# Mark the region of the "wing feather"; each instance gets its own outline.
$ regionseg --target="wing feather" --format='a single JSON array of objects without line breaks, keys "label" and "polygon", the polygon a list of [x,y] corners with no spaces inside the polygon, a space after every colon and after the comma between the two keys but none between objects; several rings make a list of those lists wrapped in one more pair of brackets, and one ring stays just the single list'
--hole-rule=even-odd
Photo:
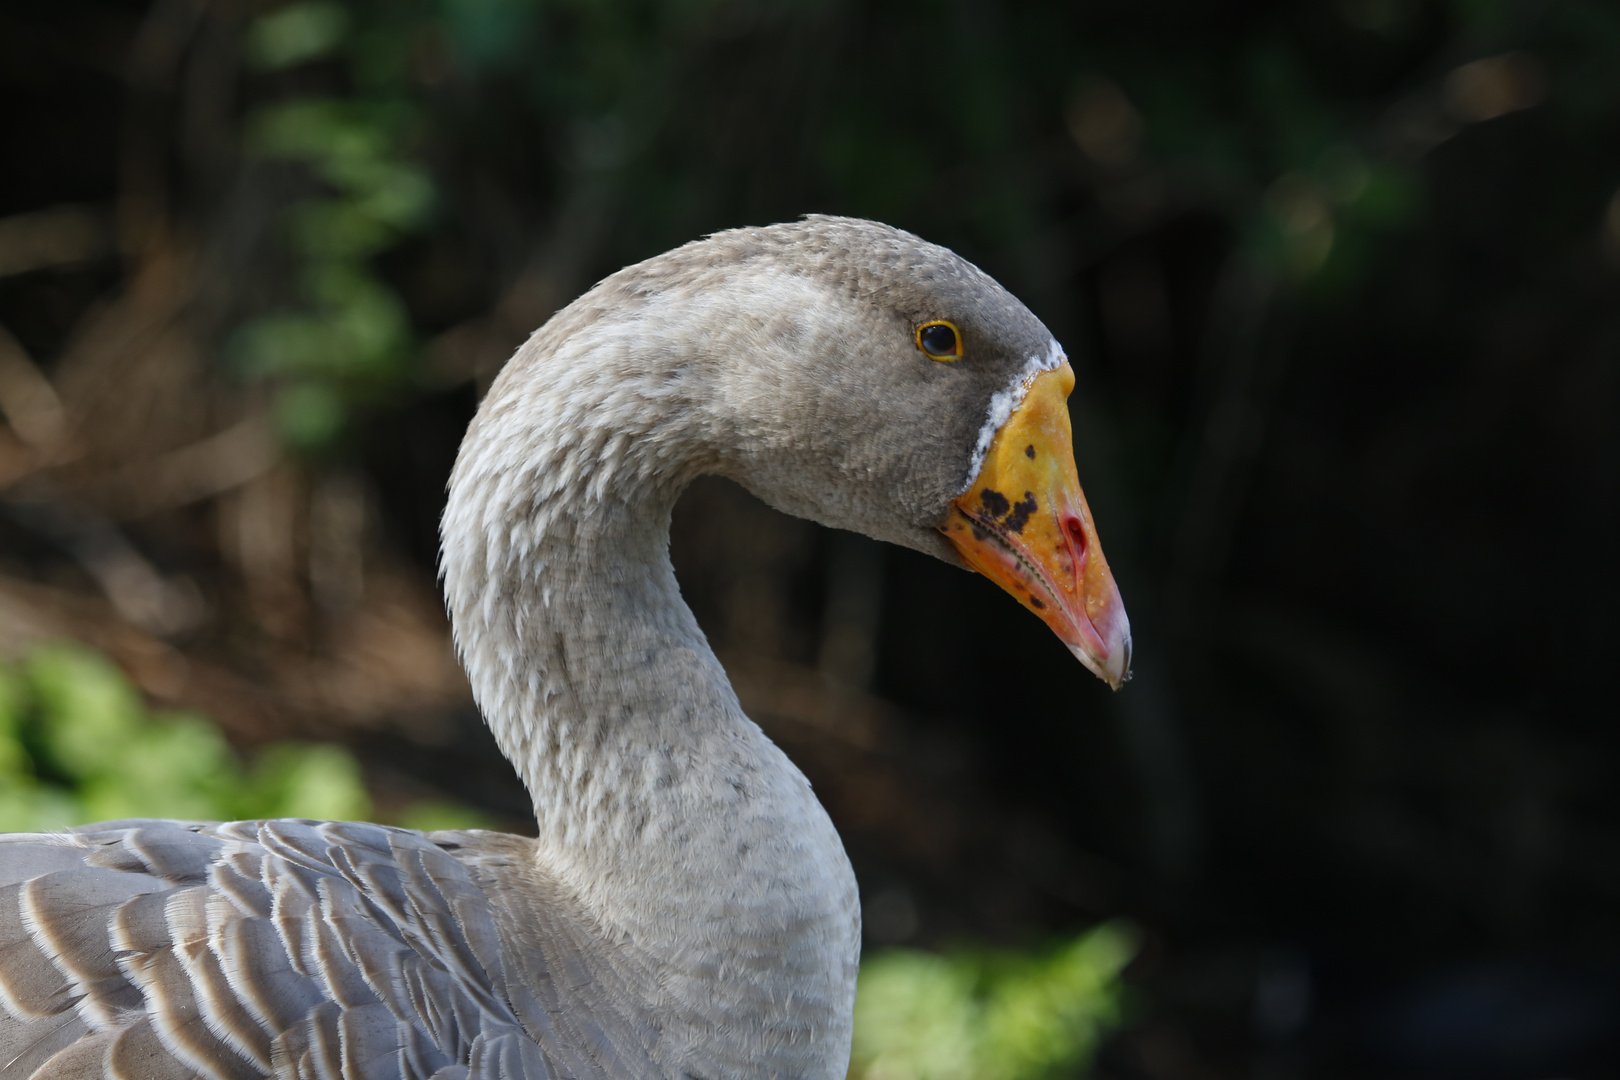
[{"label": "wing feather", "polygon": [[168,948],[174,943],[169,928],[167,909],[171,894],[163,893],[148,893],[135,896],[122,905],[112,919],[109,937],[115,953],[138,956]]},{"label": "wing feather", "polygon": [[271,917],[273,899],[264,874],[264,855],[251,851],[231,851],[212,864],[208,874],[208,882],[220,896],[230,901],[242,915],[259,918]]},{"label": "wing feather", "polygon": [[379,1003],[342,1010],[339,1019],[339,1031],[344,1080],[389,1080],[406,1076],[402,1053],[405,1043],[401,1036],[399,1021],[387,1007]]},{"label": "wing feather", "polygon": [[0,1034],[0,1076],[31,1076],[35,1070],[62,1050],[78,1041],[89,1032],[83,1019],[71,1012],[65,1011],[56,1015],[31,1022],[18,1022],[8,1025]]},{"label": "wing feather", "polygon": [[303,1023],[282,1033],[273,1044],[273,1058],[276,1077],[296,1077],[300,1080],[342,1080],[341,1042],[338,1033],[339,1006],[332,1002],[323,1002],[309,1013]]},{"label": "wing feather", "polygon": [[212,933],[206,950],[187,950],[181,954],[201,1014],[210,1031],[262,1074],[271,1068],[270,1036],[264,1027],[253,1019],[232,991],[221,967]]},{"label": "wing feather", "polygon": [[154,955],[154,962],[145,969],[150,981],[144,985],[146,1016],[163,1044],[172,1054],[201,1075],[220,1080],[251,1080],[261,1074],[238,1050],[211,1030],[197,999],[195,983],[190,979],[184,957],[207,953],[207,941],[194,939]]},{"label": "wing feather", "polygon": [[85,852],[68,839],[55,836],[20,834],[0,835],[0,885],[15,885],[49,873],[76,869],[85,863]]},{"label": "wing feather", "polygon": [[282,939],[270,921],[243,919],[228,924],[219,935],[219,956],[226,981],[245,1010],[267,1031],[278,1032],[292,1028],[325,1000],[313,978],[294,969]]},{"label": "wing feather", "polygon": [[11,884],[0,888],[0,1004],[14,1017],[33,1019],[56,1015],[72,1005],[71,988],[29,931],[22,916],[21,894],[26,884]]},{"label": "wing feather", "polygon": [[145,872],[175,883],[193,883],[203,881],[212,869],[220,865],[219,856],[223,843],[203,833],[199,827],[161,821],[144,823],[126,831],[118,846],[139,860]]},{"label": "wing feather", "polygon": [[32,1080],[102,1080],[105,1069],[105,1060],[112,1044],[118,1036],[119,1031],[104,1031],[79,1037],[40,1066],[32,1075]]},{"label": "wing feather", "polygon": [[365,824],[280,820],[220,824],[142,821],[110,822],[49,836],[0,838],[0,1080],[249,1080],[272,1076],[289,1080],[544,1080],[648,1077],[638,1038],[623,1035],[623,1024],[567,1015],[569,999],[596,976],[576,954],[594,944],[566,918],[556,917],[556,956],[526,947],[521,965],[509,958],[508,915],[497,913],[486,887],[488,868],[472,873],[483,834],[423,834]]},{"label": "wing feather", "polygon": [[369,912],[363,910],[353,895],[354,890],[343,881],[329,880],[321,883],[321,902],[311,937],[315,966],[322,978],[327,995],[346,1009],[360,1009],[379,1004],[385,996],[394,996],[397,964],[410,962],[411,951],[394,936],[378,926]]},{"label": "wing feather", "polygon": [[105,1074],[109,1080],[200,1080],[199,1074],[178,1060],[162,1042],[149,1019],[142,1017],[120,1031],[109,1047],[105,1060]]}]

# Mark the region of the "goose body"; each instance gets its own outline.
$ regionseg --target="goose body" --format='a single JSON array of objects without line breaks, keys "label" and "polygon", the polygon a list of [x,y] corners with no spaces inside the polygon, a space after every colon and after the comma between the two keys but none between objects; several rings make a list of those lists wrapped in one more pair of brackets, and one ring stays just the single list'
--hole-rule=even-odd
[{"label": "goose body", "polygon": [[841,1078],[847,1069],[861,922],[855,880],[836,833],[802,775],[745,715],[678,590],[667,553],[669,513],[685,484],[702,473],[730,476],[779,509],[927,552],[987,573],[1051,626],[1084,663],[1116,686],[1128,675],[1129,630],[1075,477],[1063,398],[1073,384],[1061,350],[1038,320],[986,275],[948,251],[876,223],[818,217],[787,225],[718,234],[610,276],[539,329],[497,379],[470,428],[454,471],[443,526],[443,574],[455,638],[484,717],[535,800],[535,839],[481,831],[430,833],[339,822],[109,822],[56,834],[0,836],[0,1078],[669,1078]]}]

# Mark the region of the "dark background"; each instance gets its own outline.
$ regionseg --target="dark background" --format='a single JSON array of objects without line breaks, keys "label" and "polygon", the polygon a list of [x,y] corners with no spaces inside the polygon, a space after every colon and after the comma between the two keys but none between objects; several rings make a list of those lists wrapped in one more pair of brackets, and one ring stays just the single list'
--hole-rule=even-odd
[{"label": "dark background", "polygon": [[1614,683],[1620,495],[1620,6],[1600,0],[987,2],[452,0],[273,5],[214,0],[5,0],[0,6],[0,604],[0,649],[71,636],[110,652],[154,701],[205,708],[244,746],[293,734],[343,739],[362,754],[379,805],[439,791],[522,830],[527,804],[481,728],[450,654],[434,581],[436,519],[454,450],[483,386],[527,333],[602,274],[713,230],[825,211],[878,218],[952,247],[996,276],[1048,323],[1076,364],[1076,459],[1137,634],[1136,679],[1114,696],[992,585],[918,556],[779,516],[728,484],[701,482],[678,509],[673,544],[683,588],[756,718],[805,768],[840,824],[862,880],[871,944],[1034,943],[1119,915],[1142,928],[1129,1022],[1097,1066],[1111,1077],[1613,1076],[1620,1072],[1620,750]]}]

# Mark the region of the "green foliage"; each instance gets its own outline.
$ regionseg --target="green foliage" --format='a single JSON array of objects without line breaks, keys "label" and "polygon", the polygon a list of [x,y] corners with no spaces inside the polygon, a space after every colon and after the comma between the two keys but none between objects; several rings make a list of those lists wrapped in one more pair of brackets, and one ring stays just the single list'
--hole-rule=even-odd
[{"label": "green foliage", "polygon": [[[342,430],[350,401],[399,383],[407,376],[415,342],[404,304],[377,272],[371,260],[426,224],[434,202],[434,185],[427,172],[409,158],[419,118],[396,79],[373,92],[343,97],[300,97],[263,107],[252,119],[246,145],[257,158],[300,166],[323,190],[284,209],[285,241],[296,261],[299,305],[260,316],[240,329],[233,350],[250,378],[271,380],[278,388],[276,413],[283,439],[294,448],[310,450],[325,446]],[[374,39],[350,36],[353,20],[347,8],[322,0],[311,0],[273,10],[253,23],[245,45],[249,59],[266,71],[333,58],[355,67],[355,51]]]},{"label": "green foliage", "polygon": [[1119,924],[1104,924],[1047,953],[964,952],[942,955],[909,950],[886,951],[863,962],[856,1007],[852,1075],[855,1080],[1041,1080],[1084,1073],[1101,1037],[1118,1022],[1120,1009],[1119,974],[1136,950],[1132,933]]},{"label": "green foliage", "polygon": [[[242,326],[234,350],[251,376],[276,385],[282,432],[292,446],[319,449],[340,433],[357,404],[412,379],[417,345],[405,304],[375,260],[432,227],[438,189],[459,209],[493,196],[513,213],[463,215],[453,226],[505,278],[534,241],[521,235],[471,236],[496,217],[549,236],[584,250],[580,270],[609,270],[714,228],[825,209],[884,219],[1008,264],[1041,263],[1054,223],[1088,189],[1127,234],[1172,216],[1203,215],[1224,224],[1233,255],[1282,288],[1341,297],[1374,278],[1396,235],[1421,227],[1437,208],[1427,205],[1425,152],[1407,129],[1427,125],[1441,141],[1475,121],[1447,114],[1445,78],[1464,59],[1517,54],[1547,73],[1546,104],[1575,137],[1607,115],[1616,99],[1620,18],[1607,0],[1566,0],[1550,6],[1499,0],[1341,0],[1331,5],[1271,5],[1217,20],[1190,11],[1181,25],[1161,27],[1054,2],[994,7],[971,17],[925,0],[861,6],[844,0],[731,0],[690,4],[650,0],[299,0],[266,9],[250,24],[242,49],[257,78],[247,149],[262,162],[282,162],[319,189],[282,208],[282,236],[293,263],[280,303]],[[1084,100],[1100,85],[1118,96],[1088,127]],[[949,78],[924,73],[935,57],[951,57]],[[1539,90],[1511,108],[1536,107]]]},{"label": "green foliage", "polygon": [[[129,681],[105,656],[75,646],[45,648],[16,664],[0,668],[0,831],[38,831],[101,820],[140,817],[223,820],[281,817],[352,820],[370,818],[372,809],[357,762],[345,749],[329,744],[282,743],[265,748],[245,767],[212,723],[195,713],[148,710]],[[436,828],[478,827],[486,823],[477,813],[452,804],[425,803],[407,809],[404,818]]]},{"label": "green foliage", "polygon": [[346,38],[350,25],[349,12],[339,4],[327,2],[308,2],[291,5],[269,13],[254,23],[247,42],[247,57],[257,67],[264,69],[279,69],[319,59],[328,55]]}]

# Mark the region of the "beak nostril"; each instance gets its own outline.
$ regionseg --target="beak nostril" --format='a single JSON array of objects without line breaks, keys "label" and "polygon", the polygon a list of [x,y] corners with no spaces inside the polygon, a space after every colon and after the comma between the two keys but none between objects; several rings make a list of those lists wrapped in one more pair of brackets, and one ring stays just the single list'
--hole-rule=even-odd
[{"label": "beak nostril", "polygon": [[1077,516],[1066,514],[1061,518],[1061,528],[1067,544],[1070,566],[1073,577],[1073,583],[1071,587],[1078,590],[1082,589],[1081,581],[1087,559],[1088,542],[1086,531],[1083,524]]},{"label": "beak nostril", "polygon": [[1085,554],[1087,549],[1087,539],[1083,524],[1077,517],[1065,517],[1063,524],[1071,545],[1076,561]]}]

